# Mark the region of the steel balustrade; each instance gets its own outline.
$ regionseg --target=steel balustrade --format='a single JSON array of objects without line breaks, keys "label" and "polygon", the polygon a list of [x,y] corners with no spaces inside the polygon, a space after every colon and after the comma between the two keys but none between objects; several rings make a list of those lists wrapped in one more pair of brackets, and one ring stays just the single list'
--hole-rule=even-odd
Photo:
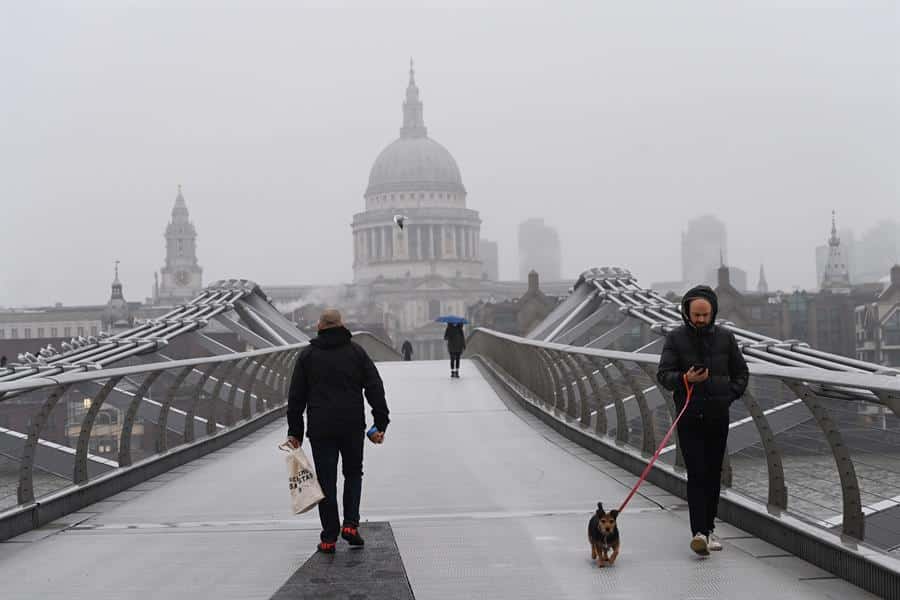
[{"label": "steel balustrade", "polygon": [[[466,355],[483,360],[518,386],[533,403],[559,420],[585,431],[585,413],[596,417],[591,435],[612,446],[628,445],[644,457],[653,452],[660,432],[647,398],[635,376],[638,372],[654,377],[659,355],[602,350],[544,342],[478,328],[470,336]],[[810,367],[785,367],[759,363],[750,363],[751,381],[772,381],[790,390],[802,401],[831,451],[841,486],[840,532],[860,540],[865,539],[864,506],[851,452],[825,402],[858,403],[864,402],[882,406],[892,411],[900,404],[900,378],[870,373],[832,371]],[[784,455],[768,417],[779,409],[764,412],[755,393],[747,393],[742,401],[758,434],[767,474],[767,493],[760,501],[772,509],[791,510],[789,491],[792,485],[784,470]],[[631,442],[627,403],[637,403],[637,414],[643,433],[639,442]],[[615,404],[616,430],[611,438],[605,421],[607,405]],[[675,413],[670,394],[663,393],[659,409],[669,416],[666,427]],[[673,446],[676,458],[673,465],[663,464],[657,468],[670,469],[684,479],[683,460],[677,458],[677,446]],[[798,510],[797,516],[819,526],[828,527],[829,523]],[[731,485],[733,460],[723,468],[723,483]],[[548,381],[545,385],[533,384],[540,380]],[[733,477],[741,475],[739,466]],[[604,390],[607,398],[600,398]]]},{"label": "steel balustrade", "polygon": [[[0,384],[0,392],[10,393],[0,404],[13,403],[17,410],[27,410],[36,405],[27,419],[30,423],[20,456],[13,456],[19,463],[16,503],[0,502],[0,512],[33,503],[36,497],[34,477],[36,471],[47,470],[38,464],[41,453],[51,449],[71,454],[70,484],[80,485],[90,482],[99,465],[104,467],[102,474],[134,465],[133,446],[138,410],[142,402],[154,404],[147,395],[162,376],[168,380],[164,387],[163,401],[159,405],[155,451],[159,455],[170,452],[170,416],[181,400],[184,406],[182,444],[189,445],[195,442],[195,423],[205,421],[206,437],[221,435],[216,419],[216,404],[224,402],[232,406],[235,394],[244,393],[244,411],[241,421],[228,424],[234,428],[262,413],[280,409],[287,401],[286,390],[292,365],[304,343],[228,355],[174,361],[84,373],[73,372],[53,377],[32,378]],[[119,461],[112,461],[91,453],[91,443],[97,420],[110,393],[126,380],[141,381],[131,398],[116,436],[118,448],[114,453]],[[68,450],[59,432],[50,432],[48,426],[52,412],[64,400],[86,408],[77,429],[77,441],[74,451]],[[217,372],[223,373],[208,396],[208,407],[203,416],[199,415],[205,382]],[[241,365],[253,365],[246,379],[235,377],[227,381],[233,373],[241,371]],[[87,398],[81,390],[85,384],[99,385],[99,391]],[[198,370],[202,374],[198,380],[190,381],[189,376]],[[259,372],[267,364],[277,365],[269,372]],[[69,391],[79,391],[76,398],[67,398]],[[282,381],[272,386],[276,374]],[[77,423],[69,422],[66,429],[73,428]],[[54,466],[53,471],[63,470]],[[266,402],[260,396],[265,393]]]}]

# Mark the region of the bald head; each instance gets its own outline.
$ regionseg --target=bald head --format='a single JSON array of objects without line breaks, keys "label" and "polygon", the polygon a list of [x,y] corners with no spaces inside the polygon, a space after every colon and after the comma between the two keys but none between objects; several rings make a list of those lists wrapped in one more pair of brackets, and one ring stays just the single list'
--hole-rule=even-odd
[{"label": "bald head", "polygon": [[321,315],[316,328],[320,331],[336,327],[341,327],[344,325],[341,314],[337,309],[326,309]]},{"label": "bald head", "polygon": [[698,328],[702,328],[707,326],[711,323],[713,310],[712,305],[709,301],[703,298],[694,298],[689,303],[689,319],[694,326]]}]

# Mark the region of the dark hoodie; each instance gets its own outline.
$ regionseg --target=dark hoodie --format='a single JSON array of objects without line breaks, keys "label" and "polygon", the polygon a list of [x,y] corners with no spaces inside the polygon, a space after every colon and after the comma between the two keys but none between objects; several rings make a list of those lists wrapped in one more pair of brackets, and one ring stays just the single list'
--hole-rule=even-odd
[{"label": "dark hoodie", "polygon": [[288,434],[302,440],[304,429],[303,411],[308,415],[308,429],[306,433],[310,439],[365,431],[365,420],[363,394],[371,407],[375,426],[382,432],[386,431],[389,421],[383,383],[374,364],[363,348],[351,341],[351,333],[344,326],[322,330],[299,355],[294,368],[289,391],[287,417],[289,428]]},{"label": "dark hoodie", "polygon": [[[703,365],[709,369],[710,377],[706,382],[695,385],[691,405],[687,412],[696,416],[703,415],[712,418],[727,418],[729,405],[744,393],[748,382],[749,370],[734,336],[731,332],[716,325],[715,320],[718,310],[718,302],[715,292],[707,286],[697,286],[686,292],[682,302],[682,317],[685,324],[668,334],[660,358],[657,380],[665,388],[673,392],[674,401],[679,412],[687,398],[682,376],[694,365]],[[712,307],[711,323],[703,328],[696,328],[689,320],[689,305],[692,300],[701,298],[709,301]]]}]

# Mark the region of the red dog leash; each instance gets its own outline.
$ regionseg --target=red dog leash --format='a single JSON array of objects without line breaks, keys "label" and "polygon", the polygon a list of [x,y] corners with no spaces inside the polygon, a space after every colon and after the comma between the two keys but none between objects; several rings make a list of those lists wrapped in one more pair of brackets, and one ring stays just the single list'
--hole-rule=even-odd
[{"label": "red dog leash", "polygon": [[655,453],[650,460],[636,483],[622,504],[619,509],[619,514],[623,511],[628,503],[632,498],[646,478],[650,470],[658,458],[670,438],[682,416],[688,407],[692,396],[694,386],[688,382],[686,373],[683,378],[686,391],[686,400],[684,406],[675,419],[667,432]]}]

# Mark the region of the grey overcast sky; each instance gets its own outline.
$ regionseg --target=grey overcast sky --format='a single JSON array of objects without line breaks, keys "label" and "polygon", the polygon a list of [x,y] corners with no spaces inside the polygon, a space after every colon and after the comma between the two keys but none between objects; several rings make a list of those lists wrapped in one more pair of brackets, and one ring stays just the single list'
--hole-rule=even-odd
[{"label": "grey overcast sky", "polygon": [[898,2],[871,0],[488,2],[51,1],[1,1],[0,9],[0,305],[106,302],[115,259],[119,260],[126,299],[140,300],[151,294],[153,272],[164,264],[163,232],[180,182],[196,227],[204,281],[241,276],[266,284],[333,283],[352,279],[351,215],[361,210],[369,170],[378,152],[398,135],[409,57],[414,56],[430,136],[449,148],[460,166],[470,206],[481,212],[484,236],[501,242],[501,275],[510,279],[516,272],[516,225],[526,217],[542,217],[560,230],[565,275],[573,276],[593,264],[631,267],[643,284],[680,277],[679,242],[687,218],[714,211],[728,226],[730,262],[751,272],[751,285],[763,261],[771,287],[815,286],[814,247],[828,236],[831,209],[858,234],[881,218],[900,219],[900,86]]}]

